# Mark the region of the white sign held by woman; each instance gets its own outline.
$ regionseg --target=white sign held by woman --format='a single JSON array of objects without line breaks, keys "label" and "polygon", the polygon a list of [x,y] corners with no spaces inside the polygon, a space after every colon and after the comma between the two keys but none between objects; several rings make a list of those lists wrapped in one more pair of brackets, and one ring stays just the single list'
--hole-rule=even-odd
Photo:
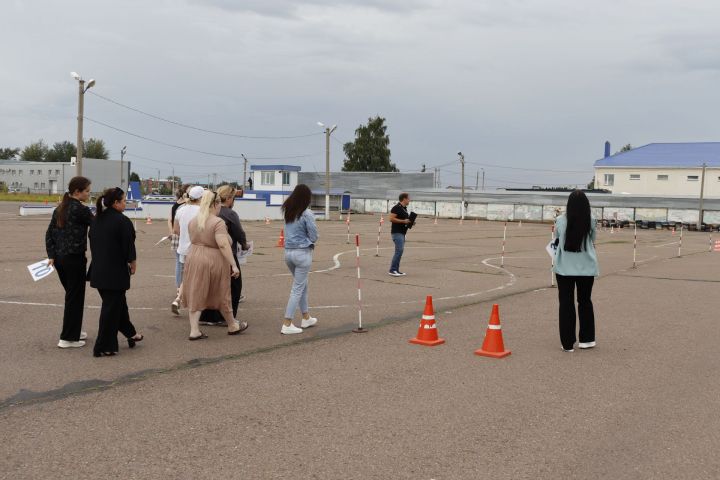
[{"label": "white sign held by woman", "polygon": [[34,281],[38,281],[48,276],[55,270],[53,266],[48,264],[49,260],[47,259],[42,261],[38,262],[32,264],[27,267]]}]

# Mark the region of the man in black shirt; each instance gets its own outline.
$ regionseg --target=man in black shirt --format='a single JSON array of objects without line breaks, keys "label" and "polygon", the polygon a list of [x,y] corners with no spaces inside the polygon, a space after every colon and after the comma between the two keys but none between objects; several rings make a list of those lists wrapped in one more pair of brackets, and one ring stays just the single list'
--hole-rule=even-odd
[{"label": "man in black shirt", "polygon": [[400,261],[403,253],[405,241],[405,236],[412,223],[408,214],[407,207],[410,202],[408,193],[401,193],[399,196],[399,202],[391,210],[389,217],[391,224],[391,234],[395,247],[395,251],[390,268],[389,275],[394,276],[402,276],[407,275],[399,271]]}]

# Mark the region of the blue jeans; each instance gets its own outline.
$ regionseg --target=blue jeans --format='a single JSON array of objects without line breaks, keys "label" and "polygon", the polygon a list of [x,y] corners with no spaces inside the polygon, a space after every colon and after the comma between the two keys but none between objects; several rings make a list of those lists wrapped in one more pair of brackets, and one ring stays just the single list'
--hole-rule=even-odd
[{"label": "blue jeans", "polygon": [[287,305],[285,315],[285,319],[293,319],[296,310],[299,306],[301,313],[305,314],[309,311],[308,304],[308,275],[312,264],[313,248],[300,248],[296,249],[285,249],[285,261],[293,277],[293,283],[291,288],[290,295]]},{"label": "blue jeans", "polygon": [[390,272],[397,271],[399,272],[400,263],[401,259],[404,249],[405,239],[405,235],[401,233],[392,233],[392,239],[394,243],[395,247],[395,252],[393,256],[390,268]]},{"label": "blue jeans", "polygon": [[176,256],[175,277],[176,283],[176,287],[179,288],[182,282],[184,269],[184,263],[180,263],[180,255],[179,255],[176,250],[175,254]]}]

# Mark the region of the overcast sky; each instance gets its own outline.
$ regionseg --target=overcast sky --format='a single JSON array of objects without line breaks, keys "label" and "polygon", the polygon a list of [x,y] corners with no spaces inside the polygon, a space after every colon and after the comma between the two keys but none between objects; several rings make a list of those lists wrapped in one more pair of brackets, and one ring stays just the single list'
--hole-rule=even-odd
[{"label": "overcast sky", "polygon": [[[171,162],[182,179],[206,179],[209,172],[232,181],[242,179],[242,160],[196,153],[155,143],[95,123],[194,150],[230,156],[246,153],[253,163],[299,164],[306,171],[324,171],[324,138],[316,121],[339,125],[331,145],[331,170],[339,170],[343,162],[342,143],[353,139],[355,129],[376,113],[386,118],[393,160],[403,172],[455,162],[442,168],[442,183],[459,183],[457,152],[462,150],[467,160],[466,181],[474,186],[476,173],[484,163],[487,187],[587,183],[592,177],[592,162],[601,157],[605,139],[617,150],[624,144],[720,140],[720,29],[720,5],[717,1],[515,0],[422,1],[376,0],[215,0],[157,1],[3,0],[0,7],[0,146],[21,147],[42,137],[48,143],[76,138],[77,85],[68,72],[75,71],[98,82],[90,92],[168,119],[205,129],[251,136],[317,135],[293,139],[250,139],[200,132],[157,121],[89,94],[85,98],[85,137],[103,138],[115,159],[123,145],[140,176],[169,176]],[[580,173],[525,172],[519,167]]]}]

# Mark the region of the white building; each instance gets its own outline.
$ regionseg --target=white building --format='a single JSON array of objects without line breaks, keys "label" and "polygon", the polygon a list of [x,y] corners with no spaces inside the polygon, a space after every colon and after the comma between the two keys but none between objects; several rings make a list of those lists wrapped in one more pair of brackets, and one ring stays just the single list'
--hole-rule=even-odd
[{"label": "white building", "polygon": [[606,142],[605,157],[595,162],[595,188],[608,190],[617,194],[629,194],[666,196],[699,196],[704,164],[705,166],[704,197],[720,197],[720,142],[703,142],[701,143],[654,143],[613,155],[609,155],[610,146]]},{"label": "white building", "polygon": [[260,192],[291,192],[298,183],[298,173],[301,169],[301,166],[285,165],[251,165],[251,174],[253,181],[253,191]]}]

